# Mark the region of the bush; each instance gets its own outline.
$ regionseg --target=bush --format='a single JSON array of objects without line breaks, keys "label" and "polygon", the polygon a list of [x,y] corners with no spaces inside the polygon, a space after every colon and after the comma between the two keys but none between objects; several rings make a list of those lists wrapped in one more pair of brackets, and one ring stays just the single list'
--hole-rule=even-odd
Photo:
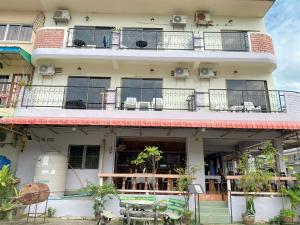
[{"label": "bush", "polygon": [[295,210],[289,209],[282,209],[280,212],[280,216],[283,217],[293,217],[293,219],[296,215],[296,214]]}]

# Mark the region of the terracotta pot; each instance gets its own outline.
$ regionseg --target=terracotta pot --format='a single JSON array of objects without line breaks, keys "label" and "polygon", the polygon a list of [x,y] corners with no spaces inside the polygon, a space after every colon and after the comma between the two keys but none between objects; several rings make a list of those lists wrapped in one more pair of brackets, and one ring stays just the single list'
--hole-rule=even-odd
[{"label": "terracotta pot", "polygon": [[243,220],[244,224],[249,225],[255,224],[255,215],[249,215],[243,214]]},{"label": "terracotta pot", "polygon": [[281,216],[280,219],[281,224],[294,224],[294,217],[285,216]]}]

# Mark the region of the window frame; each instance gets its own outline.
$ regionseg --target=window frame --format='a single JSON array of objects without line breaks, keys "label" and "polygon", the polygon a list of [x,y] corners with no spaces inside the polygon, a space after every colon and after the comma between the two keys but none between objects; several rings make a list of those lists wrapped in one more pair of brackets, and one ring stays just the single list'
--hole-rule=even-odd
[{"label": "window frame", "polygon": [[[101,150],[101,145],[90,145],[78,144],[72,145],[74,144],[70,144],[68,147],[68,165],[70,165],[70,155],[72,146],[83,146],[83,150],[82,157],[81,167],[79,168],[75,168],[71,167],[71,169],[86,170],[98,170],[99,168],[100,152],[102,149]],[[90,146],[97,146],[99,148],[98,161],[97,168],[86,168],[86,162],[87,148]]]},{"label": "window frame", "polygon": [[[11,23],[0,23],[0,25],[5,26],[5,30],[4,37],[3,39],[0,39],[0,42],[30,42],[31,44],[32,40],[32,34],[33,28],[32,30],[33,26],[31,24],[27,24]],[[10,26],[20,26],[20,30],[18,34],[18,38],[15,40],[7,40],[7,36],[9,31]],[[32,31],[31,32],[30,40],[19,40],[20,38],[21,32],[23,27],[31,27]]]}]

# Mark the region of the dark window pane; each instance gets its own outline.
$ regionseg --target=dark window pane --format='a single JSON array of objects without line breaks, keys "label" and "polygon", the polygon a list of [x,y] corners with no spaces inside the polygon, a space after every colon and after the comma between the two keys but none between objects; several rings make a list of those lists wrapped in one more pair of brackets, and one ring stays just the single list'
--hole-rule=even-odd
[{"label": "dark window pane", "polygon": [[87,169],[98,169],[99,160],[99,156],[100,146],[87,146],[86,152],[85,167]]},{"label": "dark window pane", "polygon": [[82,168],[83,154],[84,150],[84,146],[70,146],[69,155],[69,163],[70,167],[76,169],[80,169]]}]

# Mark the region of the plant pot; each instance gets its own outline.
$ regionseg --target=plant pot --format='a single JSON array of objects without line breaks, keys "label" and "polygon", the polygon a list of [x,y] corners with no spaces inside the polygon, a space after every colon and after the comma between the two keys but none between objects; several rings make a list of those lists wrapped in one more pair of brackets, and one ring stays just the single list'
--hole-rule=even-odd
[{"label": "plant pot", "polygon": [[290,216],[281,216],[280,219],[281,224],[294,224],[294,217]]},{"label": "plant pot", "polygon": [[191,220],[191,217],[185,217],[182,219],[182,223],[187,225],[190,224]]},{"label": "plant pot", "polygon": [[255,224],[255,215],[251,215],[243,214],[243,223],[247,225],[250,225]]}]

